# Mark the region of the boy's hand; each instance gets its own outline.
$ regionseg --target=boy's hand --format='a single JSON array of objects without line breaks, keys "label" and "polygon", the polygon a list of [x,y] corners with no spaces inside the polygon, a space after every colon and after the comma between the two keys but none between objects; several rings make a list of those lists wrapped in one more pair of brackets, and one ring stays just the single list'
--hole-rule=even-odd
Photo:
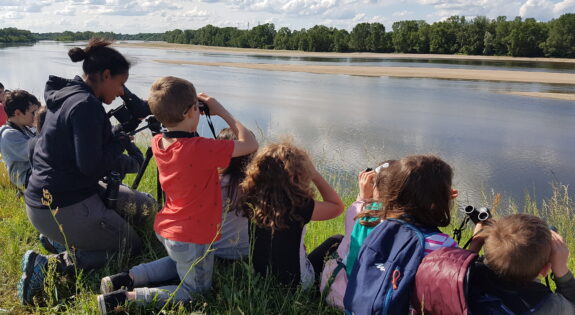
[{"label": "boy's hand", "polygon": [[559,278],[567,274],[569,270],[567,266],[569,254],[569,250],[564,241],[562,237],[556,231],[551,231],[552,241],[550,262],[551,264],[551,268],[554,274],[555,278]]},{"label": "boy's hand", "polygon": [[360,200],[368,200],[373,198],[374,180],[376,175],[376,171],[370,170],[372,171],[362,171],[358,176],[359,195],[358,198]]},{"label": "boy's hand", "polygon": [[207,105],[209,109],[210,115],[216,115],[221,117],[223,114],[227,113],[226,109],[215,99],[204,93],[199,93],[197,96],[199,101],[201,101]]}]

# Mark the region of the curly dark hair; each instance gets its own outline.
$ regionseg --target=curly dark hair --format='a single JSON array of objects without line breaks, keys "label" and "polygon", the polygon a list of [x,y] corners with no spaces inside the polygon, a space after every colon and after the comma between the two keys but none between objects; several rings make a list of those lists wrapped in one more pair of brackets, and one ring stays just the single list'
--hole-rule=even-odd
[{"label": "curly dark hair", "polygon": [[313,165],[307,153],[289,142],[283,142],[269,144],[259,151],[247,167],[246,177],[240,185],[241,191],[240,201],[238,205],[242,212],[258,226],[275,230],[279,230],[287,228],[289,222],[303,222],[303,218],[294,211],[303,206],[315,195],[311,187],[313,172]]}]

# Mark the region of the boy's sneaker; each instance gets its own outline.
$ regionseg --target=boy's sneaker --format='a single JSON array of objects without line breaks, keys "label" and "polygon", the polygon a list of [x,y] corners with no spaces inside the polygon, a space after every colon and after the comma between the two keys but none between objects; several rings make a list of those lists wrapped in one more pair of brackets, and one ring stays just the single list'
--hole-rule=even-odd
[{"label": "boy's sneaker", "polygon": [[131,291],[133,288],[133,281],[128,272],[123,272],[111,276],[107,276],[101,279],[101,285],[100,290],[102,294],[107,294],[120,289],[125,289]]},{"label": "boy's sneaker", "polygon": [[62,244],[55,242],[51,240],[46,236],[40,233],[39,238],[40,244],[49,252],[54,254],[58,254],[67,250],[66,249]]},{"label": "boy's sneaker", "polygon": [[43,292],[44,285],[45,271],[49,260],[44,256],[36,253],[29,249],[24,255],[21,262],[22,274],[18,284],[18,295],[19,299],[22,304],[33,304],[34,298]]},{"label": "boy's sneaker", "polygon": [[111,313],[119,306],[123,305],[127,299],[126,290],[117,290],[110,293],[99,295],[97,297],[97,302],[99,310],[101,315],[105,315]]}]

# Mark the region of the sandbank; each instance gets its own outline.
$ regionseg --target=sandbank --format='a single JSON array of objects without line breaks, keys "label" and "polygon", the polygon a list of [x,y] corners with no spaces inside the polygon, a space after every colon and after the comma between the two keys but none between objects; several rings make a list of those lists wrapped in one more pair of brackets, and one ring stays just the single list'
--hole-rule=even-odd
[{"label": "sandbank", "polygon": [[496,81],[531,83],[562,84],[571,85],[575,85],[575,74],[565,73],[537,72],[497,70],[485,70],[463,69],[409,67],[345,66],[277,64],[245,63],[223,62],[207,62],[176,60],[154,60],[157,62],[175,64],[185,64],[203,66],[214,66],[240,68],[274,71],[301,72],[320,74],[336,74],[362,76],[383,76],[407,78],[423,78],[465,80]]},{"label": "sandbank", "polygon": [[290,57],[311,57],[334,58],[365,58],[388,59],[444,59],[467,60],[515,61],[540,62],[569,63],[575,64],[575,59],[561,58],[531,58],[500,56],[480,56],[458,55],[424,54],[375,53],[359,52],[347,53],[325,52],[308,52],[288,50],[274,50],[246,48],[226,47],[208,46],[179,44],[151,41],[153,42],[130,43],[132,42],[119,42],[114,45],[121,47],[132,47],[179,50],[218,53],[259,55],[264,55]]},{"label": "sandbank", "polygon": [[555,93],[535,92],[501,92],[501,94],[505,94],[519,96],[533,97],[551,99],[562,100],[571,101],[575,101],[575,94],[561,93]]}]

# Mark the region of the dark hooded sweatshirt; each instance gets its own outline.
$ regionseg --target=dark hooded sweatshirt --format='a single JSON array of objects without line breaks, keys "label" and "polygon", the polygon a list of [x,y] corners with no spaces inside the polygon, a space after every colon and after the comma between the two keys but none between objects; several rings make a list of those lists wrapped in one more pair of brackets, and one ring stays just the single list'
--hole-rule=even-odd
[{"label": "dark hooded sweatshirt", "polygon": [[43,188],[51,194],[53,199],[51,208],[64,207],[77,203],[97,193],[98,181],[110,172],[124,158],[130,158],[122,154],[124,147],[112,137],[112,130],[110,122],[100,100],[95,97],[91,88],[78,76],[71,80],[50,76],[45,88],[45,98],[48,111],[44,124],[35,146],[32,161],[32,172],[25,194],[25,201],[27,205],[37,208],[47,208],[42,202]]}]

